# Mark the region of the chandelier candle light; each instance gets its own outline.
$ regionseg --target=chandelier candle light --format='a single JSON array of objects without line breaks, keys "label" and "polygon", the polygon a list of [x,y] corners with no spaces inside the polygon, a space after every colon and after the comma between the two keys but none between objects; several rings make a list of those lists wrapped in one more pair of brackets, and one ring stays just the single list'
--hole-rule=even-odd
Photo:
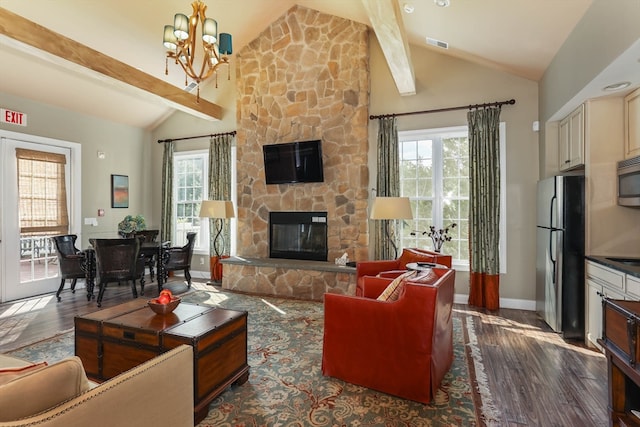
[{"label": "chandelier candle light", "polygon": [[[217,68],[223,64],[229,65],[228,55],[232,55],[232,36],[227,33],[217,33],[217,21],[206,17],[207,6],[199,0],[192,3],[193,12],[190,18],[181,13],[175,14],[174,25],[165,25],[163,41],[167,49],[165,69],[165,74],[168,75],[168,58],[174,59],[176,63],[180,65],[186,74],[185,79],[185,86],[187,86],[187,76],[194,80],[198,85],[197,98],[199,102],[199,84],[216,73],[216,88],[217,86]],[[201,26],[203,57],[199,71],[197,71],[198,65],[194,63],[197,51],[196,40],[197,27],[200,22]]]},{"label": "chandelier candle light", "polygon": [[222,257],[220,247],[224,247],[224,238],[222,234],[225,219],[235,218],[233,202],[220,200],[202,200],[199,217],[206,218],[211,218],[215,219],[215,225],[216,233],[213,242],[213,247],[216,255],[210,257],[210,261],[211,281],[207,284],[220,285],[222,281],[222,264],[219,262]]}]

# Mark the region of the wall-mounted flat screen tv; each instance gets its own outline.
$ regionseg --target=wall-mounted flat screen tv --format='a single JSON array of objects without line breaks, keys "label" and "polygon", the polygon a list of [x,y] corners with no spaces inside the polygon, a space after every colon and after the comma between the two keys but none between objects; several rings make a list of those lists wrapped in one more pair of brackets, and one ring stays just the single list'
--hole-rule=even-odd
[{"label": "wall-mounted flat screen tv", "polygon": [[323,182],[324,178],[323,173],[323,166],[321,140],[313,140],[311,141],[304,141],[278,144],[264,145],[263,149],[266,184],[272,184],[316,182]]}]

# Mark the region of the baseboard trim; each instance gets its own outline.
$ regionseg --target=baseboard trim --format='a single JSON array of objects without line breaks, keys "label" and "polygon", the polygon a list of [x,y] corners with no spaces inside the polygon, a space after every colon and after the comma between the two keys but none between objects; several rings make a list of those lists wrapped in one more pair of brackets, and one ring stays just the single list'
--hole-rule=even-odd
[{"label": "baseboard trim", "polygon": [[193,278],[197,278],[209,280],[211,279],[211,275],[210,271],[203,271],[193,270],[190,272]]},{"label": "baseboard trim", "polygon": [[[519,310],[534,311],[536,310],[536,300],[528,300],[505,298],[500,298],[500,308],[517,309]],[[459,304],[468,305],[468,294],[454,294],[454,303]]]}]

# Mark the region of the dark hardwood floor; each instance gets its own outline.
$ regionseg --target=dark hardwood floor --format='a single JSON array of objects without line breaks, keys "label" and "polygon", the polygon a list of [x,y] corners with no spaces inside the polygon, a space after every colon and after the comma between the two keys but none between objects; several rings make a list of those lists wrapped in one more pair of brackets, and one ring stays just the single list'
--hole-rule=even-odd
[{"label": "dark hardwood floor", "polygon": [[[608,399],[606,363],[603,355],[578,343],[567,342],[555,333],[533,312],[505,309],[493,313],[457,304],[454,308],[456,316],[472,319],[493,402],[499,414],[498,420],[490,426],[563,426],[608,426],[607,403]],[[99,310],[94,301],[88,302],[83,288],[72,294],[67,288],[63,293],[61,302],[57,302],[54,294],[0,304],[0,352],[7,351],[73,328],[73,316]],[[110,284],[104,295],[103,309],[132,299],[129,285]],[[145,299],[157,296],[157,284],[147,282]],[[206,289],[207,284],[194,282],[193,288]],[[180,285],[176,282],[167,285]]]},{"label": "dark hardwood floor", "polygon": [[534,312],[521,310],[503,309],[493,312],[455,305],[456,315],[472,317],[479,347],[482,355],[492,397],[495,405],[501,414],[499,422],[491,425],[508,426],[542,426],[546,427],[593,426],[608,426],[608,393],[606,360],[603,354],[596,350],[585,348],[582,342],[565,341],[556,333]]}]

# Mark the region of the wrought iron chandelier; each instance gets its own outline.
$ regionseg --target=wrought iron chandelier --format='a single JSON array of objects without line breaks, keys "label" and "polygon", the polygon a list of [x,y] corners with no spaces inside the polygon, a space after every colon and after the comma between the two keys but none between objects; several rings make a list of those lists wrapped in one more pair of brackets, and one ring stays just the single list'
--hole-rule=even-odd
[{"label": "wrought iron chandelier", "polygon": [[[165,25],[163,42],[167,49],[165,69],[165,75],[168,75],[168,59],[172,59],[181,66],[185,73],[185,86],[187,86],[187,76],[197,83],[197,98],[199,102],[200,83],[215,74],[217,88],[217,70],[220,65],[229,65],[229,57],[232,53],[232,36],[227,33],[217,33],[217,21],[206,17],[207,6],[201,1],[197,0],[192,3],[193,12],[190,17],[180,13],[175,14],[174,25]],[[201,25],[201,37],[203,56],[201,63],[195,63],[197,48],[196,43],[197,39],[196,35],[199,22]],[[230,79],[230,70],[229,72],[228,79]]]}]

